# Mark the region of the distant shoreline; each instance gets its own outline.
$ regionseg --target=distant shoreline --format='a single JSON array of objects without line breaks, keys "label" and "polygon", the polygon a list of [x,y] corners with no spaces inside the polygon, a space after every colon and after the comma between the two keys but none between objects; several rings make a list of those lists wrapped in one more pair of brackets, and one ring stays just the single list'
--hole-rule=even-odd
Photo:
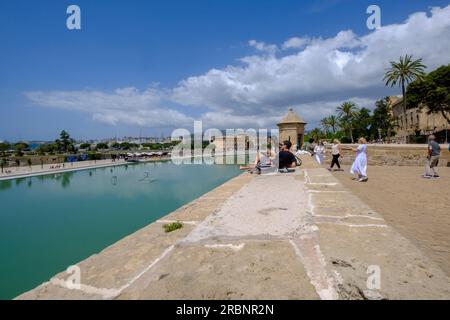
[{"label": "distant shoreline", "polygon": [[[53,174],[63,173],[86,170],[93,169],[127,165],[131,165],[136,164],[122,160],[117,160],[114,162],[108,159],[109,160],[97,160],[96,163],[92,164],[93,161],[78,162],[71,164],[66,163],[64,168],[53,169],[49,168],[51,166],[62,165],[62,163],[59,164],[45,165],[46,168],[42,169],[39,165],[32,167],[38,167],[36,171],[30,171],[21,173],[13,174],[0,174],[0,181],[4,181],[23,178],[33,177],[46,175]],[[149,162],[166,161],[171,159],[163,158],[157,158],[144,160],[141,163]],[[22,167],[24,170],[29,168]],[[87,162],[89,164],[84,165]]]}]

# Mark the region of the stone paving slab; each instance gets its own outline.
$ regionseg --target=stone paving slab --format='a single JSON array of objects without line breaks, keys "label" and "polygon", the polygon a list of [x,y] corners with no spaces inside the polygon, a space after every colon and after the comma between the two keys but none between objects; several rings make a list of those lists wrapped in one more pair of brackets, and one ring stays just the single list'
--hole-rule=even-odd
[{"label": "stone paving slab", "polygon": [[317,294],[307,278],[305,269],[289,243],[284,241],[248,241],[244,242],[233,242],[228,246],[207,247],[198,245],[177,247],[169,258],[163,262],[153,271],[143,276],[141,280],[123,292],[118,299],[232,299],[318,299]]},{"label": "stone paving slab", "polygon": [[[450,281],[441,270],[437,267],[406,239],[402,237],[392,228],[351,228],[347,226],[331,225],[319,225],[320,233],[320,247],[327,260],[327,268],[329,273],[334,276],[338,293],[341,299],[369,299],[375,297],[382,299],[450,299]],[[380,290],[367,290],[368,272],[372,272],[370,266],[379,267],[380,275]]]}]

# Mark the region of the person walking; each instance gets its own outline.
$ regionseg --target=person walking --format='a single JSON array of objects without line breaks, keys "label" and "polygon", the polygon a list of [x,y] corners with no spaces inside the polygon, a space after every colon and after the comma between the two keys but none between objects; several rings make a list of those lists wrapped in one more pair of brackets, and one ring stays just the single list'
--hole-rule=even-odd
[{"label": "person walking", "polygon": [[339,161],[339,160],[341,153],[341,147],[340,142],[338,139],[334,139],[333,142],[332,148],[331,149],[332,159],[330,167],[327,169],[330,171],[332,171],[334,166],[336,165],[338,169],[337,170],[337,171],[341,171],[341,167]]},{"label": "person walking", "polygon": [[319,143],[315,146],[314,151],[315,158],[319,165],[323,165],[324,161],[325,153],[325,147],[323,141],[319,141]]},{"label": "person walking", "polygon": [[441,149],[439,144],[435,141],[436,139],[435,135],[430,135],[428,139],[429,143],[428,144],[428,149],[427,147],[428,152],[426,164],[426,171],[424,177],[429,179],[432,178],[439,178],[439,176],[436,170],[436,168],[439,164],[440,152]]},{"label": "person walking", "polygon": [[367,170],[367,157],[366,152],[367,146],[367,142],[365,138],[360,138],[358,141],[359,146],[357,148],[353,148],[353,149],[356,153],[356,157],[350,172],[355,175],[357,174],[358,176],[358,181],[361,182],[366,182],[368,181]]},{"label": "person walking", "polygon": [[314,150],[316,146],[315,140],[312,138],[310,138],[308,142],[308,147],[307,151],[312,155],[310,156],[314,156]]}]

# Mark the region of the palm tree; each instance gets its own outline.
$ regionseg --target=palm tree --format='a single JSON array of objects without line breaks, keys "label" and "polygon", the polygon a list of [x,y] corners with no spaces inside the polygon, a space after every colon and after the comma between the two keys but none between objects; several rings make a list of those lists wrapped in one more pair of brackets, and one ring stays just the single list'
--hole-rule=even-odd
[{"label": "palm tree", "polygon": [[332,115],[328,117],[328,124],[331,128],[333,132],[333,134],[335,134],[337,130],[338,124],[338,120],[336,116]]},{"label": "palm tree", "polygon": [[404,112],[406,112],[406,86],[415,80],[423,80],[425,75],[424,71],[427,67],[422,64],[422,59],[412,60],[412,55],[407,55],[407,53],[404,57],[400,57],[398,62],[392,61],[390,63],[391,66],[385,74],[384,80],[386,86],[394,87],[397,83],[402,88],[403,104]]},{"label": "palm tree", "polygon": [[329,124],[329,119],[330,118],[326,117],[321,120],[321,125],[323,128],[326,134],[328,134],[330,129],[331,129],[330,122]]},{"label": "palm tree", "polygon": [[344,103],[340,105],[337,109],[339,119],[341,126],[349,132],[352,143],[354,143],[353,132],[353,121],[359,110],[356,104],[352,102],[344,102]]},{"label": "palm tree", "polygon": [[309,132],[309,136],[315,140],[315,141],[319,141],[323,136],[323,132],[318,128],[315,128]]},{"label": "palm tree", "polygon": [[333,136],[336,132],[338,124],[338,120],[336,116],[332,115],[331,116],[323,118],[321,121],[321,124],[323,128],[327,134],[331,131],[333,134]]}]

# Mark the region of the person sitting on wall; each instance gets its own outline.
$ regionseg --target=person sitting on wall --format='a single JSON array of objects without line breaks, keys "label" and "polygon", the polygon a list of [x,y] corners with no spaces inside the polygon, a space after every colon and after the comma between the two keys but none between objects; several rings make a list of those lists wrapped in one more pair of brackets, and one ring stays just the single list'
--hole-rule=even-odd
[{"label": "person sitting on wall", "polygon": [[289,141],[284,141],[280,148],[280,151],[278,156],[279,168],[283,170],[295,168],[297,164],[296,159],[296,158],[292,152],[290,152],[291,146],[292,148],[292,143]]},{"label": "person sitting on wall", "polygon": [[244,166],[240,166],[240,170],[247,170],[251,173],[254,173],[261,174],[261,169],[264,168],[268,168],[272,167],[271,149],[267,149],[265,153],[258,150],[255,161],[252,165]]}]

